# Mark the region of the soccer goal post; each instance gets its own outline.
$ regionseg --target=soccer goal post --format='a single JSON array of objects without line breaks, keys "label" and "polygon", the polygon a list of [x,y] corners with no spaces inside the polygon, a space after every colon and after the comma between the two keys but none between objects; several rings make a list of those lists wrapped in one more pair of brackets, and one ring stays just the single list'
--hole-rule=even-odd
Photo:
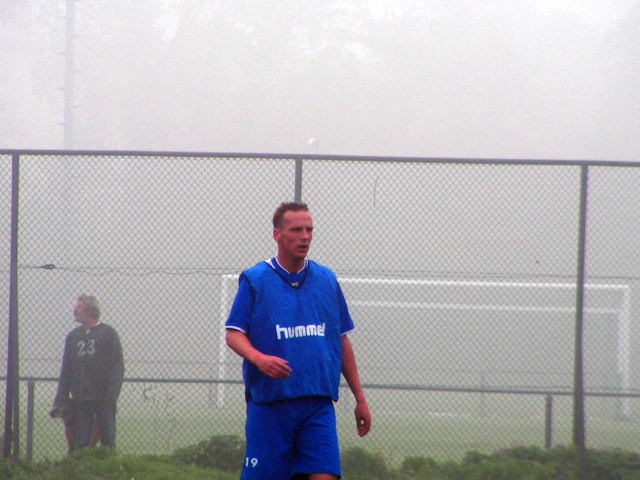
[{"label": "soccer goal post", "polygon": [[[445,385],[449,382],[458,382],[457,387],[471,381],[466,376],[453,377],[450,372],[453,364],[457,369],[468,358],[469,369],[475,367],[481,359],[485,369],[498,371],[517,354],[521,365],[533,363],[521,352],[516,350],[518,344],[507,336],[546,336],[541,348],[562,349],[567,358],[573,358],[573,343],[568,341],[575,322],[575,284],[567,283],[389,278],[338,277],[356,325],[356,335],[366,337],[366,342],[381,342],[358,352],[358,363],[364,365],[362,373],[368,382],[379,384],[410,382],[402,376],[407,364],[428,373],[419,378],[422,385]],[[585,284],[586,352],[590,359],[587,363],[587,389],[626,391],[630,386],[630,286],[621,284]],[[215,401],[219,406],[224,403],[228,380],[241,380],[241,361],[231,357],[226,346],[224,326],[237,290],[237,275],[222,275],[220,283],[220,338],[217,376],[219,380]],[[470,347],[475,350],[473,355],[463,352],[457,356],[448,348],[440,347],[434,339],[443,344],[460,337],[473,337],[471,330],[476,329],[483,334],[493,324],[515,326],[499,333],[504,338],[479,340]],[[548,374],[546,385],[536,383],[545,372],[527,378],[515,361],[509,380],[495,380],[497,388],[520,375],[521,386],[541,388],[551,385]],[[563,362],[561,375],[552,378],[572,379],[573,362]],[[402,334],[412,337],[411,347],[403,349]],[[392,336],[379,334],[390,327],[401,331]],[[627,400],[619,402],[621,415],[627,413]],[[435,377],[437,366],[450,377]],[[387,365],[385,373],[375,369],[378,363]],[[607,377],[597,377],[595,370],[606,372]],[[554,335],[554,329],[562,329],[565,335]],[[392,358],[385,359],[386,352],[395,352]],[[551,368],[548,363],[541,364],[541,369]],[[419,352],[423,340],[425,349]],[[490,356],[482,350],[492,350]]]}]

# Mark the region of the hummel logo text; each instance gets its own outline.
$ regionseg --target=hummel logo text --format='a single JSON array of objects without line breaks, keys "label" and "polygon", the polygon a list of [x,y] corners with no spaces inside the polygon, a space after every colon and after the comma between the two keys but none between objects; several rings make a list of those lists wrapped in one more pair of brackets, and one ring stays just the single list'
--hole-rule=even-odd
[{"label": "hummel logo text", "polygon": [[325,336],[325,323],[319,325],[313,325],[290,327],[281,327],[276,324],[277,339],[280,340],[284,337],[284,339],[288,339],[297,337],[316,336]]}]

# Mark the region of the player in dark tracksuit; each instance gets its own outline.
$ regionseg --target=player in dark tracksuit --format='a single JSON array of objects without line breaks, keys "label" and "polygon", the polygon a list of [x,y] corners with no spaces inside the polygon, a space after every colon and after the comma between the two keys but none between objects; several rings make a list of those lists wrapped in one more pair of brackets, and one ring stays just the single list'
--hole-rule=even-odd
[{"label": "player in dark tracksuit", "polygon": [[98,303],[94,296],[80,295],[74,311],[75,321],[82,324],[67,335],[59,383],[54,405],[62,405],[67,401],[70,393],[73,399],[75,420],[75,437],[73,451],[90,445],[95,417],[99,433],[101,445],[115,447],[116,423],[116,403],[119,396],[124,374],[124,366],[122,350],[119,336],[113,327],[100,322],[100,312]]}]

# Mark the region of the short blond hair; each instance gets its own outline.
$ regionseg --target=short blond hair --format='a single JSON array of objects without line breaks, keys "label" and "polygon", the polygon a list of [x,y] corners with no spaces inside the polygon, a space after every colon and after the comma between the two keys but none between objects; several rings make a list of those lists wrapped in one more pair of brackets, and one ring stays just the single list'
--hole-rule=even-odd
[{"label": "short blond hair", "polygon": [[273,216],[272,221],[274,228],[281,228],[283,218],[285,213],[289,211],[309,211],[307,204],[302,202],[282,202],[276,210]]}]

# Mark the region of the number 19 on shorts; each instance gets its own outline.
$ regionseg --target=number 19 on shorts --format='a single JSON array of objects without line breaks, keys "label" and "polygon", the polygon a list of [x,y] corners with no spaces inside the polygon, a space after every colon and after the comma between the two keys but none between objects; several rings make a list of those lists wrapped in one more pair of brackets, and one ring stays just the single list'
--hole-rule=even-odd
[{"label": "number 19 on shorts", "polygon": [[254,457],[254,458],[245,457],[245,466],[255,468],[258,464],[258,459]]}]

